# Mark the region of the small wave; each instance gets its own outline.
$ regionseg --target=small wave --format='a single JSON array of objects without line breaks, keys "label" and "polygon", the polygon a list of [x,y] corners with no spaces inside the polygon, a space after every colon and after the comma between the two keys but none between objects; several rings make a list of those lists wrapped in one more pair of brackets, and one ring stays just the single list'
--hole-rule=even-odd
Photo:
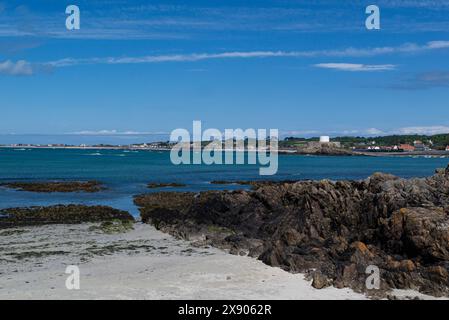
[{"label": "small wave", "polygon": [[102,156],[103,154],[97,152],[97,153],[86,154],[86,155],[91,156]]}]

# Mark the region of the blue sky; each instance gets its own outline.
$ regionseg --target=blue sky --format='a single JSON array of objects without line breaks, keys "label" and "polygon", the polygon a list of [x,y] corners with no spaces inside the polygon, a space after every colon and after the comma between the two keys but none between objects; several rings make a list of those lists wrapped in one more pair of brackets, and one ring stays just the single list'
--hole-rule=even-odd
[{"label": "blue sky", "polygon": [[[125,136],[167,133],[176,128],[191,128],[193,120],[203,120],[203,127],[224,128],[278,128],[283,135],[311,136],[319,134],[342,135],[371,135],[395,133],[430,133],[449,132],[449,0],[433,1],[402,0],[352,1],[293,0],[235,1],[195,1],[48,0],[32,1],[0,1],[0,134],[59,134]],[[81,11],[81,30],[68,31],[65,27],[65,7],[70,4],[77,4]],[[379,5],[381,12],[381,30],[368,31],[365,27],[365,7],[371,4]]]}]

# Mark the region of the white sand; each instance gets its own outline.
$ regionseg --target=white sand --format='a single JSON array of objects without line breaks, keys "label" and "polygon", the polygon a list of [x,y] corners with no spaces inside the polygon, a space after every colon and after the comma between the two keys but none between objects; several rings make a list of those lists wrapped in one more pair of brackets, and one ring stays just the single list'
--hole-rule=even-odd
[{"label": "white sand", "polygon": [[[177,240],[156,230],[148,225],[136,224],[134,230],[123,234],[106,235],[99,231],[95,232],[89,231],[90,224],[72,226],[63,225],[6,229],[10,231],[21,230],[27,231],[19,234],[4,235],[0,229],[0,299],[365,299],[365,296],[348,289],[329,288],[317,290],[300,274],[291,274],[278,268],[270,267],[257,260],[247,257],[234,256],[214,248],[195,248],[186,242]],[[80,290],[69,290],[64,286],[68,276],[65,271],[67,265],[78,265],[81,273],[80,282]],[[402,295],[411,295],[409,291]]]}]

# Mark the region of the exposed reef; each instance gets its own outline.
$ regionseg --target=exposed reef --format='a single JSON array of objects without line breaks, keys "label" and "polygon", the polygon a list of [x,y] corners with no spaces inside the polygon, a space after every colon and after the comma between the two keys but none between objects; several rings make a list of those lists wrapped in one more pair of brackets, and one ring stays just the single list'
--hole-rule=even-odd
[{"label": "exposed reef", "polygon": [[18,190],[21,191],[36,192],[43,193],[62,192],[66,193],[71,192],[86,192],[91,193],[98,192],[104,189],[101,183],[97,181],[88,181],[84,182],[78,181],[65,181],[59,182],[52,181],[48,182],[17,182],[1,183],[0,186]]},{"label": "exposed reef", "polygon": [[301,147],[297,149],[297,153],[295,154],[306,155],[310,155],[333,156],[356,156],[361,155],[350,150],[336,147],[328,144],[323,144],[319,145],[316,145]]},{"label": "exposed reef", "polygon": [[[153,224],[156,228],[180,238],[229,250],[233,254],[248,255],[255,257],[272,266],[280,267],[291,272],[305,272],[313,281],[313,287],[321,288],[331,285],[341,288],[350,287],[358,291],[381,296],[391,288],[412,289],[436,296],[449,295],[449,168],[437,170],[431,178],[402,179],[388,174],[377,173],[362,181],[313,181],[255,184],[251,190],[227,191],[210,191],[199,193],[162,192],[137,196],[134,201],[140,208],[142,221]],[[367,277],[366,270],[371,264],[380,268],[381,290],[367,290],[365,283]]]},{"label": "exposed reef", "polygon": [[75,224],[87,222],[114,221],[112,220],[133,221],[134,219],[128,212],[105,206],[64,205],[55,205],[57,206],[18,208],[13,208],[0,210],[0,229],[2,228],[37,225],[54,224]]},{"label": "exposed reef", "polygon": [[241,180],[234,181],[222,180],[214,180],[209,183],[216,185],[237,185],[250,186],[254,188],[266,185],[272,185],[297,182],[298,181],[288,180],[255,180],[251,181]]},{"label": "exposed reef", "polygon": [[149,183],[147,186],[148,188],[153,189],[157,188],[178,187],[183,187],[187,186],[185,184],[177,183]]}]

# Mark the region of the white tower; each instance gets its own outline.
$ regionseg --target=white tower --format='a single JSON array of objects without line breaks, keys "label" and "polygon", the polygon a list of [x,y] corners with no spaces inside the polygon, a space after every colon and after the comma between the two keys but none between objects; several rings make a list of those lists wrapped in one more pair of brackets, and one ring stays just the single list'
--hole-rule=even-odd
[{"label": "white tower", "polygon": [[330,137],[328,136],[320,136],[320,138],[319,142],[322,143],[329,143],[330,141]]}]

